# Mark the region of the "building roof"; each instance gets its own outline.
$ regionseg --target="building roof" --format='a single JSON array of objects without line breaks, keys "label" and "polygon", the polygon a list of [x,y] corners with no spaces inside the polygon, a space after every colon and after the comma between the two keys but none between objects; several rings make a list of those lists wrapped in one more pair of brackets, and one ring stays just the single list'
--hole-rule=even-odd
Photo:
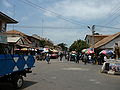
[{"label": "building roof", "polygon": [[94,48],[98,48],[108,43],[120,35],[120,32],[117,33],[112,35],[110,35],[107,37],[98,42],[94,45]]},{"label": "building roof", "polygon": [[36,34],[34,34],[31,36],[39,40],[43,40],[44,39]]},{"label": "building roof", "polygon": [[[111,35],[94,35],[95,38],[96,37],[107,37]],[[85,41],[88,36],[92,37],[93,35],[86,35],[85,39]]]},{"label": "building roof", "polygon": [[28,43],[31,43],[31,41],[26,38],[29,36],[19,31],[15,30],[9,30],[11,31],[7,31],[6,34],[17,35],[24,36],[28,36],[23,38],[25,39]]},{"label": "building roof", "polygon": [[23,36],[27,36],[27,35],[19,31],[15,30],[11,30],[6,32],[8,34],[15,34]]},{"label": "building roof", "polygon": [[22,37],[7,37],[7,42],[14,43],[15,43]]},{"label": "building roof", "polygon": [[15,20],[5,14],[1,12],[0,13],[0,19],[4,21],[9,24],[10,23],[17,23],[19,22]]}]

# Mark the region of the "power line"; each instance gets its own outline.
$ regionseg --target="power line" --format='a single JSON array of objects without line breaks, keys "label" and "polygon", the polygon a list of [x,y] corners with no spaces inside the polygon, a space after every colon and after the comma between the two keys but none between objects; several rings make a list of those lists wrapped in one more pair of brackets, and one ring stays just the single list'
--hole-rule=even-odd
[{"label": "power line", "polygon": [[106,26],[96,25],[94,26],[105,28],[117,29],[119,29],[120,31],[120,28],[118,27],[112,27]]},{"label": "power line", "polygon": [[[42,28],[47,29],[83,29],[85,28],[75,27],[55,27],[43,26],[39,27],[41,26],[26,26],[16,25],[13,27],[23,28],[39,28],[37,29],[41,28],[42,30]],[[8,26],[12,27],[11,25]]]},{"label": "power line", "polygon": [[38,8],[43,11],[48,12],[55,15],[57,18],[64,20],[73,24],[81,25],[82,24],[82,26],[86,27],[86,24],[84,24],[78,21],[71,19],[57,13],[42,7],[41,6],[34,3],[28,0],[25,1],[21,0],[19,0],[26,4],[32,6],[34,8]]},{"label": "power line", "polygon": [[105,26],[111,23],[119,17],[120,17],[120,15],[119,15],[115,17],[107,23],[106,22]]},{"label": "power line", "polygon": [[[115,11],[111,11],[110,19],[108,20],[106,24],[104,24],[105,26],[111,23],[113,23],[114,20],[120,16],[117,16],[116,15],[118,14],[120,10],[120,6],[116,7],[117,6],[116,4],[115,9],[113,9],[115,8],[111,9]],[[116,3],[119,4],[120,2]],[[112,20],[112,16],[113,17],[115,18],[113,18]],[[116,16],[116,17],[114,17],[114,16]]]}]

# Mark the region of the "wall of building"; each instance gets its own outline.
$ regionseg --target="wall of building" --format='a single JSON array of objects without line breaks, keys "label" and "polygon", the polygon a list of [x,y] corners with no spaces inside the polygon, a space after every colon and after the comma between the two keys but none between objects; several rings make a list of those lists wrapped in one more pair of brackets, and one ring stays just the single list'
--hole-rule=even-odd
[{"label": "wall of building", "polygon": [[120,36],[117,37],[108,43],[100,47],[99,49],[113,49],[115,43],[118,43],[119,47],[120,45]]}]

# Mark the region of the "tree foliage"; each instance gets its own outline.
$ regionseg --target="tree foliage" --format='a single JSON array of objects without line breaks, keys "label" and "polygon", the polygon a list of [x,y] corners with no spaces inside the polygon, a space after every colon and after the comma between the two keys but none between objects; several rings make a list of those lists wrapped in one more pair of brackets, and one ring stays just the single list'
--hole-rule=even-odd
[{"label": "tree foliage", "polygon": [[39,44],[40,42],[40,47],[51,46],[53,46],[52,40],[51,42],[48,38],[48,40],[40,40]]},{"label": "tree foliage", "polygon": [[60,46],[62,49],[62,51],[67,51],[67,46],[66,48],[67,44],[64,43],[61,43],[57,45]]},{"label": "tree foliage", "polygon": [[78,41],[74,41],[74,43],[70,46],[69,50],[72,51],[82,52],[80,51],[84,49],[84,48],[88,48],[89,46],[85,41],[81,40],[76,40]]}]

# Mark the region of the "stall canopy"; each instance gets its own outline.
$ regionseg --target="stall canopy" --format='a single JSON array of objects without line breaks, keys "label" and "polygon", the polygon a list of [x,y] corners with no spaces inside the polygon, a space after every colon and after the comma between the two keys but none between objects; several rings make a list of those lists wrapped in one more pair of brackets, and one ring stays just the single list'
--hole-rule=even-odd
[{"label": "stall canopy", "polygon": [[111,55],[115,53],[111,50],[103,50],[98,54],[110,55]]}]

